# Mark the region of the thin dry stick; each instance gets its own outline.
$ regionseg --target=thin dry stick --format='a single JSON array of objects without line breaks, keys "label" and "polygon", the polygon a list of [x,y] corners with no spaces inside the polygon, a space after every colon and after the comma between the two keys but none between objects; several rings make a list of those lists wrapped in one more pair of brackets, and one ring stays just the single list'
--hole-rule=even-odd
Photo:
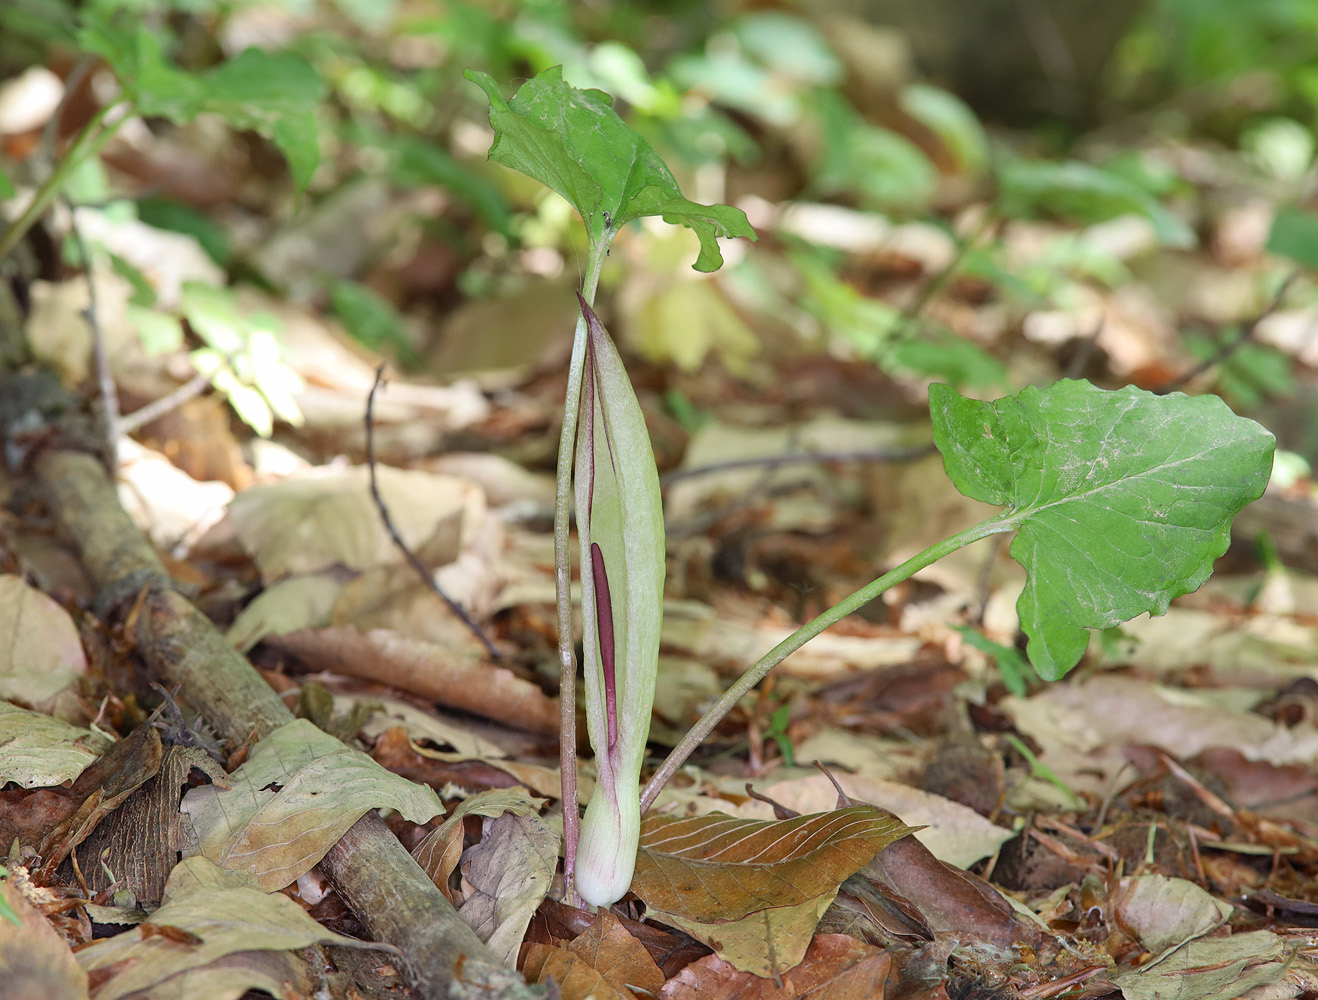
[{"label": "thin dry stick", "polygon": [[1291,285],[1298,276],[1298,271],[1290,273],[1283,281],[1269,303],[1257,314],[1243,325],[1239,333],[1222,345],[1210,356],[1180,376],[1166,383],[1154,391],[1161,395],[1176,391],[1213,367],[1226,361],[1235,353],[1253,340],[1258,327],[1263,320],[1277,311]]},{"label": "thin dry stick", "polygon": [[92,334],[103,430],[105,441],[105,459],[109,468],[117,468],[118,444],[122,433],[117,392],[111,369],[103,331],[99,322],[96,284],[92,259],[77,222],[75,207],[67,197],[61,199],[69,213],[71,233],[77,246],[83,266],[88,288],[88,305],[83,314]]},{"label": "thin dry stick", "polygon": [[[197,372],[191,379],[169,393],[141,407],[129,414],[119,418],[118,427],[122,435],[134,433],[142,427],[181,407],[188,401],[204,392],[211,384],[215,374],[211,372]],[[234,354],[226,354],[225,359],[226,364],[232,364]]]},{"label": "thin dry stick", "polygon": [[501,659],[501,654],[481,628],[456,601],[449,597],[435,581],[431,574],[401,538],[378,488],[374,442],[373,410],[376,393],[382,383],[385,366],[382,362],[377,369],[372,387],[368,395],[365,413],[366,446],[370,491],[385,528],[396,546],[425,585],[448,606],[482,645],[490,657],[497,661]]}]

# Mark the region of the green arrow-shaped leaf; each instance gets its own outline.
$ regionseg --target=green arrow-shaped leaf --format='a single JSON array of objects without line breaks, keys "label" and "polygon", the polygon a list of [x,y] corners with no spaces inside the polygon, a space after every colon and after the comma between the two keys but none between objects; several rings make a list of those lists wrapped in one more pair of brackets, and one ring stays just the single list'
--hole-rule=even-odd
[{"label": "green arrow-shaped leaf", "polygon": [[1027,584],[1017,605],[1032,664],[1045,679],[1059,679],[1076,664],[1087,646],[1087,629],[1109,627],[1144,613],[1163,614],[1174,597],[1193,591],[1210,575],[1213,561],[1227,549],[1231,521],[1241,509],[1261,495],[1270,476],[1274,437],[1254,421],[1236,416],[1217,396],[1158,395],[1130,387],[1112,393],[1081,381],[1063,380],[1045,389],[1030,388],[992,403],[966,399],[944,384],[930,387],[935,440],[954,484],[966,496],[1007,507],[1002,521],[1019,530],[1010,554],[1027,569]]}]

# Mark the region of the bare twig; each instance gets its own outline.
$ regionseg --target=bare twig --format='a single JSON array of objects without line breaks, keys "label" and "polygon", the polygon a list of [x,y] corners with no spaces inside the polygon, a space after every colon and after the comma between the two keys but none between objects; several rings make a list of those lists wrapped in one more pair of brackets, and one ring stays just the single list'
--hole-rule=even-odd
[{"label": "bare twig", "polygon": [[1270,301],[1263,309],[1243,325],[1237,335],[1224,343],[1211,355],[1181,375],[1154,390],[1157,394],[1165,394],[1178,390],[1213,367],[1226,361],[1241,348],[1252,341],[1262,321],[1277,311],[1290,287],[1298,276],[1298,271],[1290,273],[1283,281]]},{"label": "bare twig", "polygon": [[99,322],[97,294],[93,263],[87,243],[83,238],[76,217],[76,208],[68,198],[61,196],[62,201],[69,213],[71,234],[77,246],[81,258],[88,287],[88,306],[82,313],[92,333],[102,425],[105,442],[105,456],[108,468],[117,469],[118,444],[123,432],[121,427],[117,391],[114,381],[103,331]]},{"label": "bare twig", "polygon": [[[210,386],[215,376],[215,372],[198,372],[190,379],[169,393],[135,410],[130,414],[119,418],[118,426],[121,435],[127,435],[179,408],[191,399],[201,394]],[[225,355],[226,362],[231,364],[233,355]]]},{"label": "bare twig", "polygon": [[449,597],[435,581],[432,575],[405,543],[398,532],[378,487],[376,458],[374,448],[374,431],[373,410],[376,393],[383,380],[385,364],[381,363],[377,369],[374,382],[368,396],[365,413],[366,450],[369,475],[370,492],[387,532],[408,563],[427,587],[446,604],[482,645],[490,657],[496,661],[501,659],[501,654],[481,628],[456,601]]}]

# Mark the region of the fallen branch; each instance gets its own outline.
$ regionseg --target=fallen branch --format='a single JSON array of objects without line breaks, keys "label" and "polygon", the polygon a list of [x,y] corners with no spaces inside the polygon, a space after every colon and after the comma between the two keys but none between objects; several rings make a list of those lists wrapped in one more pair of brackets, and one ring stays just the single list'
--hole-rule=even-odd
[{"label": "fallen branch", "polygon": [[[249,663],[197,608],[176,590],[162,563],[120,506],[115,488],[95,456],[100,441],[80,440],[77,429],[31,437],[32,419],[58,410],[52,397],[59,392],[48,376],[11,376],[0,381],[0,399],[28,399],[34,402],[22,412],[3,406],[5,442],[15,454],[14,432],[28,431],[27,440],[39,440],[41,450],[27,457],[57,522],[75,547],[88,574],[98,589],[97,611],[110,619],[138,603],[133,634],[153,677],[179,693],[219,735],[236,747],[293,720],[289,710]],[[404,974],[426,1000],[451,997],[512,998],[544,996],[543,988],[529,987],[487,949],[374,812],[366,814],[328,854],[322,864],[334,885],[373,936],[400,949]],[[67,395],[62,401],[64,413],[77,410]],[[34,378],[42,381],[35,392],[29,384]]]}]

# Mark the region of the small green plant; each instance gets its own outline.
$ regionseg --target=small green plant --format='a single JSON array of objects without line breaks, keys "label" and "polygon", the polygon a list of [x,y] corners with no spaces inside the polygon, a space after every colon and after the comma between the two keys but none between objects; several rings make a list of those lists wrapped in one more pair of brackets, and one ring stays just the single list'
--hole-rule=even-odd
[{"label": "small green plant", "polygon": [[576,809],[565,808],[565,870],[570,900],[576,891],[594,905],[611,905],[628,890],[635,861],[639,818],[679,766],[747,692],[803,643],[946,554],[992,534],[1015,532],[1011,553],[1028,573],[1017,607],[1032,667],[1045,680],[1059,680],[1081,660],[1093,629],[1107,629],[1142,613],[1164,614],[1171,600],[1202,585],[1227,545],[1233,516],[1262,494],[1270,473],[1275,441],[1258,423],[1235,416],[1218,397],[1159,396],[1130,387],[1109,392],[1068,379],[989,402],[965,398],[947,385],[933,384],[929,396],[935,440],[954,485],[966,495],[1005,509],[921,552],[800,628],[754,664],[693,728],[639,792],[640,757],[648,735],[662,605],[664,538],[653,459],[640,410],[609,337],[589,306],[610,241],[623,224],[646,214],[691,227],[702,240],[697,269],[713,270],[721,263],[716,237],[754,235],[740,211],[686,201],[657,153],[619,118],[606,95],[569,86],[555,67],[528,81],[511,101],[505,101],[491,77],[468,73],[490,98],[495,139],[490,156],[547,184],[578,208],[590,238],[589,262],[569,374],[560,447],[555,532],[562,695],[563,802],[576,803],[575,721],[568,513],[574,456],[580,540],[588,726],[600,778],[585,818],[579,856]]}]

